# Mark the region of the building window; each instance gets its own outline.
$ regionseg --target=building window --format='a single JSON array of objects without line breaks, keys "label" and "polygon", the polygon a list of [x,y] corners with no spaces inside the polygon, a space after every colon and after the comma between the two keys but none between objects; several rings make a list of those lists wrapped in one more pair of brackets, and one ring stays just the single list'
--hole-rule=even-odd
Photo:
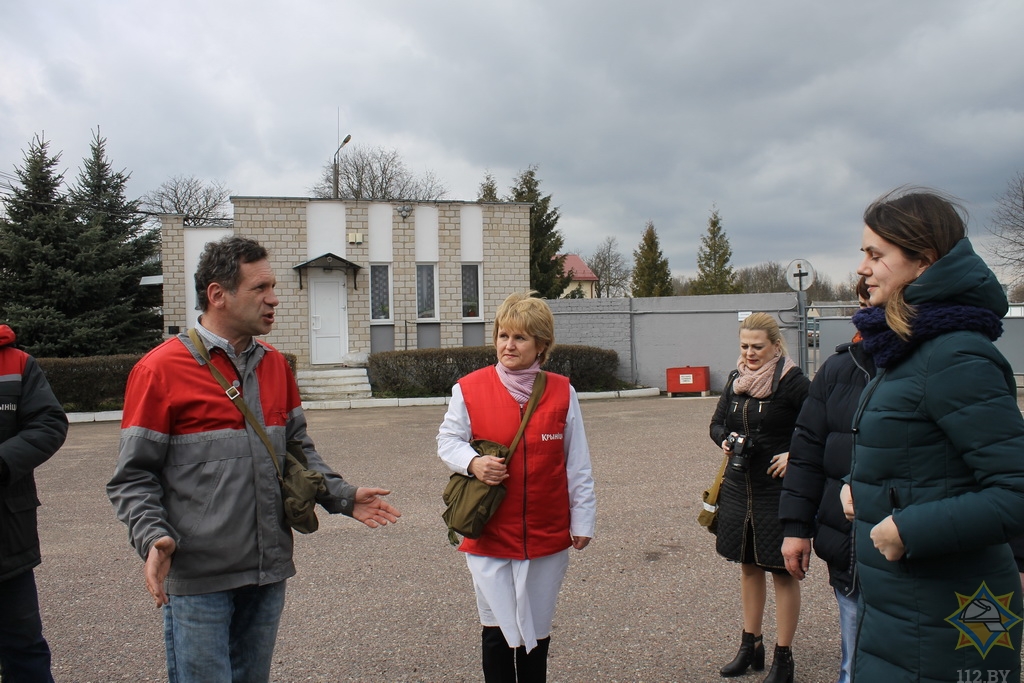
[{"label": "building window", "polygon": [[371,320],[391,320],[390,282],[390,265],[370,265],[370,282]]},{"label": "building window", "polygon": [[436,280],[436,264],[417,264],[417,319],[437,319]]},{"label": "building window", "polygon": [[462,314],[463,318],[477,318],[481,317],[480,301],[481,301],[480,282],[480,264],[462,264]]}]

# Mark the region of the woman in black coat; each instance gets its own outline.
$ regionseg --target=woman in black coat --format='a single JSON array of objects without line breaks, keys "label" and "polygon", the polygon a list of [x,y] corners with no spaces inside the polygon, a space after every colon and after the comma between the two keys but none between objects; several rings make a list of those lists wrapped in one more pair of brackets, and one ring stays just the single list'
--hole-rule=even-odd
[{"label": "woman in black coat", "polygon": [[777,645],[772,667],[764,683],[793,682],[794,668],[791,649],[799,615],[800,593],[798,581],[787,573],[781,551],[783,532],[778,516],[780,495],[795,421],[808,390],[808,378],[787,358],[778,323],[767,313],[753,313],[740,324],[740,357],[719,402],[710,425],[710,437],[730,458],[718,497],[718,525],[716,549],[722,556],[741,565],[741,601],[743,616],[743,632],[739,653],[720,672],[723,677],[741,676],[749,668],[762,671],[765,661],[761,632],[766,600],[766,572],[771,572],[775,589]]},{"label": "woman in black coat", "polygon": [[[854,342],[840,345],[834,354],[823,363],[811,383],[808,397],[797,419],[779,510],[785,534],[782,550],[788,572],[800,581],[804,578],[809,566],[812,537],[815,552],[827,563],[830,580],[839,606],[842,656],[838,683],[851,683],[852,661],[856,637],[857,603],[858,595],[852,538],[852,523],[845,517],[839,495],[844,479],[849,475],[853,448],[853,422],[861,392],[876,372],[874,364],[857,337]],[[857,288],[862,307],[867,306],[867,291],[863,277]]]}]

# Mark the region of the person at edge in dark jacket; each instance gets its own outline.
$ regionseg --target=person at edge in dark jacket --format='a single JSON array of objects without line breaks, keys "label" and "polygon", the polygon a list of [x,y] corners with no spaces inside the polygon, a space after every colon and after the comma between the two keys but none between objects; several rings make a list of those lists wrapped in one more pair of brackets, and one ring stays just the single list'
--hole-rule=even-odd
[{"label": "person at edge in dark jacket", "polygon": [[[826,562],[839,609],[841,640],[841,662],[838,683],[850,683],[856,632],[858,591],[853,556],[852,524],[844,515],[839,495],[844,479],[849,475],[853,441],[852,423],[861,392],[875,373],[874,362],[865,351],[858,332],[852,342],[839,345],[835,353],[822,364],[811,383],[808,396],[798,417],[790,451],[789,464],[778,511],[785,533],[782,550],[788,572],[799,580],[804,580],[809,568],[812,540],[816,554]],[[857,285],[857,294],[862,308],[868,307],[868,295],[865,278],[861,277]]]},{"label": "person at edge in dark jacket", "polygon": [[739,325],[740,356],[713,413],[709,431],[712,440],[729,458],[719,492],[716,549],[721,556],[740,565],[740,599],[743,625],[740,647],[734,659],[719,670],[722,677],[742,676],[748,669],[763,670],[765,663],[762,628],[767,596],[766,575],[771,572],[775,595],[777,643],[771,668],[763,683],[793,683],[795,667],[791,648],[798,624],[800,607],[800,583],[787,572],[781,550],[783,531],[778,515],[782,481],[786,474],[795,420],[808,393],[809,380],[786,354],[785,344],[775,317],[761,311],[747,316]]},{"label": "person at edge in dark jacket", "polygon": [[451,401],[437,435],[438,455],[451,471],[469,475],[493,486],[504,483],[508,493],[477,539],[464,539],[458,549],[464,553],[473,582],[481,625],[482,665],[485,683],[545,683],[552,622],[559,592],[569,563],[569,547],[579,551],[587,547],[595,533],[596,502],[589,449],[577,395],[567,377],[547,372],[543,394],[507,467],[503,458],[479,455],[470,445],[471,439],[487,439],[509,445],[517,432],[535,380],[554,347],[554,318],[546,302],[530,293],[510,294],[495,313],[493,336],[498,362],[468,374],[453,387]]},{"label": "person at edge in dark jacket", "polygon": [[8,325],[0,325],[0,676],[3,680],[30,683],[52,683],[50,649],[43,635],[34,570],[41,562],[37,525],[37,509],[40,505],[34,478],[34,470],[48,460],[64,443],[68,429],[68,420],[41,369],[32,356],[15,347],[16,335]]},{"label": "person at edge in dark jacket", "polygon": [[888,683],[990,680],[1019,681],[1021,672],[1021,583],[1008,540],[1024,532],[1024,420],[1017,405],[1015,380],[1008,362],[994,346],[1009,306],[1001,284],[968,241],[963,208],[932,190],[900,189],[879,198],[865,210],[862,249],[864,256],[857,272],[866,278],[871,306],[852,318],[878,371],[863,393],[854,420],[854,450],[849,484],[840,491],[846,515],[854,521],[857,578],[862,592],[853,673],[855,681]]}]

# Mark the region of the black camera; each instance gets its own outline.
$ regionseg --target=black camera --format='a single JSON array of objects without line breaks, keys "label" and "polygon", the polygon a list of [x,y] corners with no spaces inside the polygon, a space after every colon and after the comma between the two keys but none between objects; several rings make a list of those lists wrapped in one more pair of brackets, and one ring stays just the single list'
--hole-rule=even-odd
[{"label": "black camera", "polygon": [[749,468],[750,455],[746,452],[751,441],[747,435],[739,434],[731,434],[725,439],[732,452],[728,462],[729,467],[739,472],[746,472]]}]

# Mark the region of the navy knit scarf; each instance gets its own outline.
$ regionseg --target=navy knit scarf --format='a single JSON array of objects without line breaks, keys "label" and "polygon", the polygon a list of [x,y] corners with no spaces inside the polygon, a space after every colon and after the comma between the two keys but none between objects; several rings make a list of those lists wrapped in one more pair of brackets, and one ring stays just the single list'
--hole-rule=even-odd
[{"label": "navy knit scarf", "polygon": [[903,341],[886,323],[884,307],[871,307],[863,309],[854,314],[852,321],[863,337],[863,347],[872,357],[876,365],[881,368],[894,367],[904,360],[919,346],[926,341],[951,331],[975,331],[984,334],[993,342],[1001,336],[1003,329],[1001,318],[990,310],[973,306],[938,303],[915,305],[916,313],[911,322],[911,338]]}]

